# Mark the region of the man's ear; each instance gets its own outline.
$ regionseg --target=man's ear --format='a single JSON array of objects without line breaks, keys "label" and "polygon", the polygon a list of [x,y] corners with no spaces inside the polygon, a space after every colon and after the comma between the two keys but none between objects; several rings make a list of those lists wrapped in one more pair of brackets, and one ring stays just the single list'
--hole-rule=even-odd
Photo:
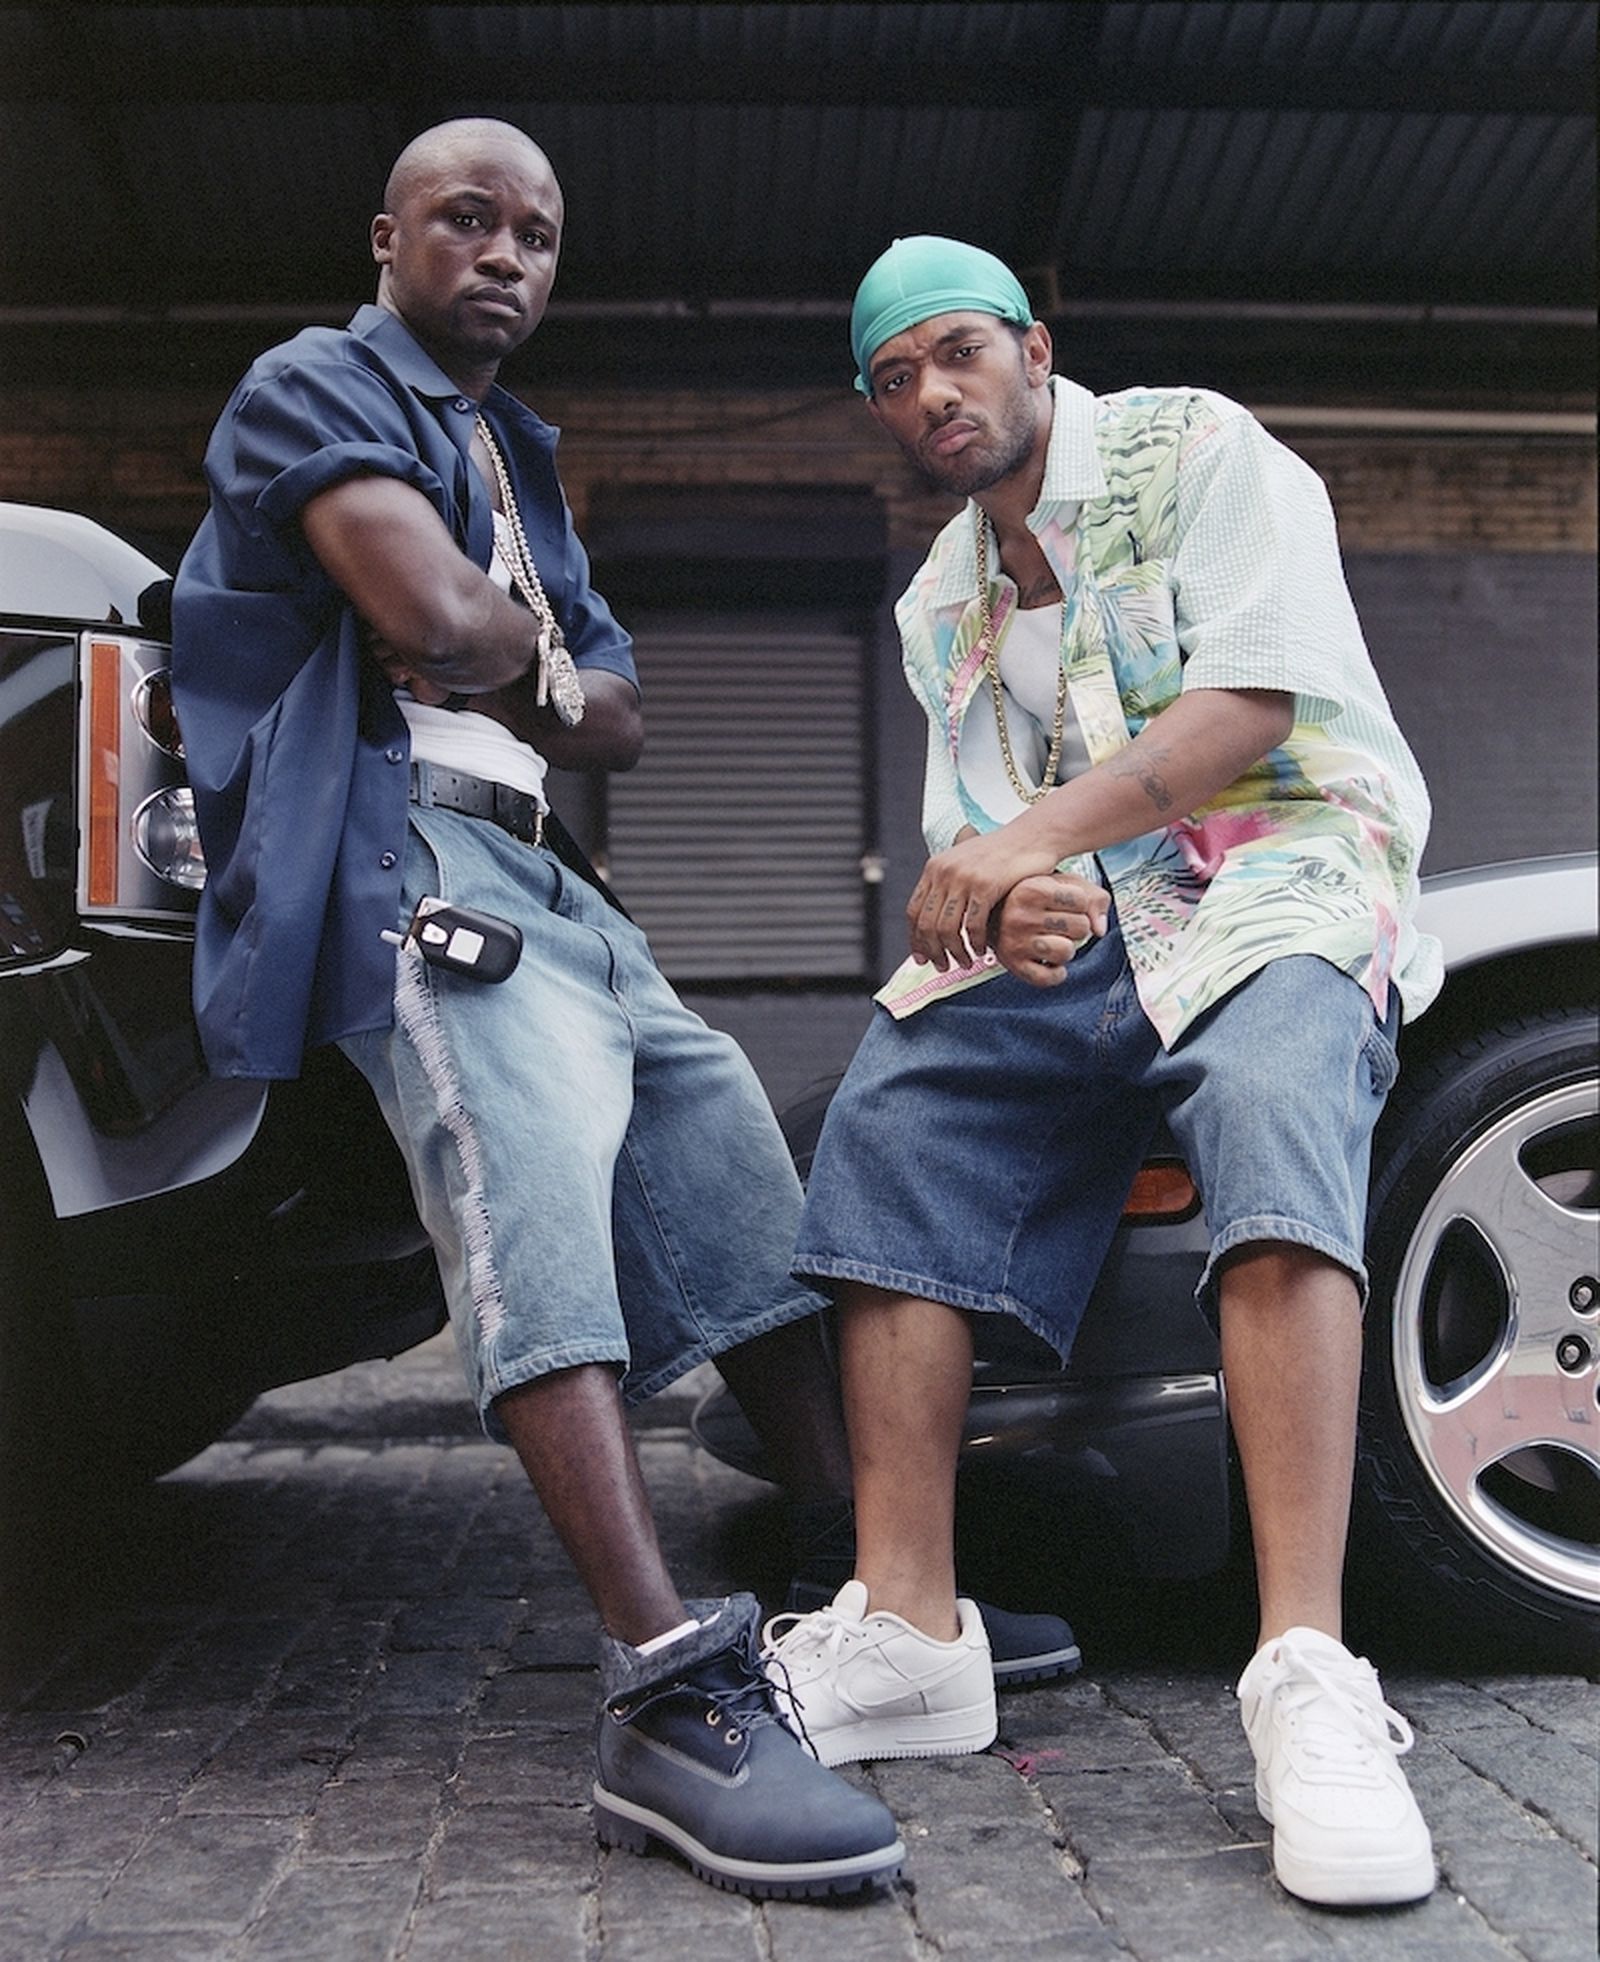
[{"label": "man's ear", "polygon": [[879,405],[874,396],[868,396],[864,398],[866,408],[874,420],[880,427],[884,426],[884,419]]},{"label": "man's ear", "polygon": [[1022,348],[1025,370],[1029,384],[1036,387],[1046,385],[1053,371],[1053,344],[1049,329],[1042,321],[1034,320],[1022,338]]},{"label": "man's ear", "polygon": [[379,213],[373,218],[370,229],[370,239],[372,255],[376,263],[386,266],[392,258],[392,237],[395,221],[391,214]]}]

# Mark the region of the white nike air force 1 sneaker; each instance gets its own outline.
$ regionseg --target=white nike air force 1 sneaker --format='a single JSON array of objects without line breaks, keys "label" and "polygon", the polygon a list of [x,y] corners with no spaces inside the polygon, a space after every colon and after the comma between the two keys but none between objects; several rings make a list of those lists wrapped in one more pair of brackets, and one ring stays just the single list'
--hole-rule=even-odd
[{"label": "white nike air force 1 sneaker", "polygon": [[1257,1763],[1256,1800],[1261,1816],[1274,1827],[1273,1854],[1276,1877],[1291,1894],[1318,1904],[1348,1906],[1391,1904],[1419,1899],[1433,1891],[1435,1875],[1431,1838],[1398,1761],[1414,1742],[1410,1726],[1385,1702],[1374,1668],[1328,1635],[1308,1628],[1295,1628],[1260,1649],[1237,1684],[1241,1715]]},{"label": "white nike air force 1 sneaker", "polygon": [[803,1615],[783,1614],[771,1618],[763,1631],[765,1665],[770,1679],[792,1704],[792,1725],[824,1766],[872,1758],[953,1755],[982,1751],[996,1738],[997,1724],[992,1661],[983,1621],[973,1601],[957,1600],[960,1634],[953,1642],[936,1641],[893,1613],[869,1612],[866,1586],[853,1578],[840,1588],[830,1605]]}]

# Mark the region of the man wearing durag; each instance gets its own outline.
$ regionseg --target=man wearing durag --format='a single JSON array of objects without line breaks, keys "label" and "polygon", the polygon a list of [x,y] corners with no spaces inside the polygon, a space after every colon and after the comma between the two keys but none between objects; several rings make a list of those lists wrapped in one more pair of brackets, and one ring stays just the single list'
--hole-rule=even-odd
[{"label": "man wearing durag", "polygon": [[1434,1886],[1431,1840],[1397,1761],[1411,1732],[1341,1636],[1341,1593],[1359,1378],[1365,1200],[1372,1131],[1395,1073],[1395,1033],[1438,991],[1439,949],[1412,925],[1429,801],[1362,643],[1321,481],[1238,405],[1199,388],[1139,388],[1099,399],[1052,370],[1052,340],[1008,268],[971,244],[924,236],[896,241],[863,278],[850,322],[858,391],[929,485],[967,497],[897,607],[906,675],[930,722],[923,819],[930,857],[908,903],[910,958],[891,980],[823,1129],[801,1227],[795,1270],[835,1295],[856,1491],[856,1576],[777,1644],[822,1761],[982,1749],[996,1732],[992,1687],[951,1562],[955,1472],[978,1314],[1011,1314],[1065,1357],[1149,1136],[1164,1117],[1201,1188],[1211,1246],[1200,1299],[1218,1317],[1230,1412],[1245,1476],[1259,1585],[1259,1645],[1237,1687],[1280,1882],[1304,1899],[1350,1906],[1420,1898]]}]

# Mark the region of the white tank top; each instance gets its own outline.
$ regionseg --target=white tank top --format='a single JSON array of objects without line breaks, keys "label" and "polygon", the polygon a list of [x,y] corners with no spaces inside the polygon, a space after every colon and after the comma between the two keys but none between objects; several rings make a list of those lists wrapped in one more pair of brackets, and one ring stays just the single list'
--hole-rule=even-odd
[{"label": "white tank top", "polygon": [[[1008,732],[1019,767],[1035,782],[1047,759],[1050,733],[1053,726],[1061,665],[1062,601],[1032,609],[1013,608],[1001,635],[998,649],[1000,676],[1007,700]],[[1062,750],[1056,781],[1063,782],[1091,767],[1082,732],[1069,696],[1066,706]]]}]

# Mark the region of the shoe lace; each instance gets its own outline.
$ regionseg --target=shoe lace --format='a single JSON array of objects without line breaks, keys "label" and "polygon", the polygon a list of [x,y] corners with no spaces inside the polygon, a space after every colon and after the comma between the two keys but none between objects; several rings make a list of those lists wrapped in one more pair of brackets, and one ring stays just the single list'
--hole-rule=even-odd
[{"label": "shoe lace", "polygon": [[771,1686],[787,1701],[791,1713],[787,1721],[811,1755],[818,1755],[804,1720],[802,1699],[794,1688],[790,1670],[804,1659],[807,1663],[824,1650],[836,1657],[848,1633],[859,1627],[859,1623],[827,1606],[807,1612],[786,1611],[769,1618],[762,1628],[762,1656]]},{"label": "shoe lace", "polygon": [[634,1724],[652,1710],[674,1699],[689,1698],[706,1705],[706,1721],[714,1728],[722,1728],[730,1743],[739,1741],[764,1725],[782,1724],[784,1720],[776,1705],[777,1688],[766,1675],[759,1658],[744,1649],[731,1649],[716,1659],[727,1680],[708,1682],[702,1674],[690,1673],[669,1679],[609,1706],[612,1716],[622,1725]]},{"label": "shoe lace", "polygon": [[825,1650],[831,1655],[837,1655],[848,1631],[860,1625],[829,1606],[806,1612],[783,1612],[769,1618],[762,1628],[763,1651],[768,1660],[785,1665],[804,1656],[809,1657]]},{"label": "shoe lace", "polygon": [[1412,1749],[1414,1734],[1407,1720],[1383,1699],[1370,1664],[1357,1662],[1339,1667],[1288,1643],[1282,1644],[1279,1658],[1293,1673],[1282,1694],[1285,1711],[1298,1717],[1298,1741],[1308,1757],[1324,1762],[1366,1762],[1379,1751],[1397,1758]]}]

